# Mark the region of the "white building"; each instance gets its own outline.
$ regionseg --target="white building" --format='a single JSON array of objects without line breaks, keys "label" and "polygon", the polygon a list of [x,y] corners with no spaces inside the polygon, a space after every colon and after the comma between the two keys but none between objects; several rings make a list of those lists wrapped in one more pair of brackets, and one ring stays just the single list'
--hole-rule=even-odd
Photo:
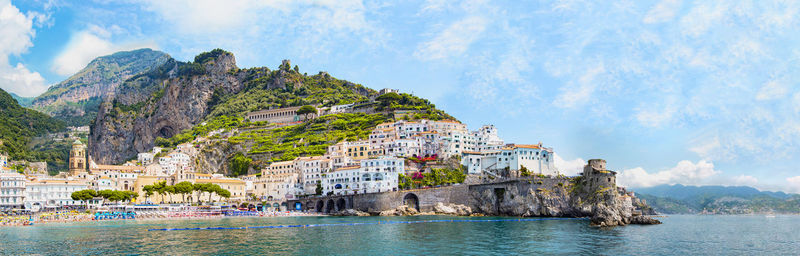
[{"label": "white building", "polygon": [[558,175],[558,171],[554,165],[553,152],[552,148],[545,148],[541,144],[536,145],[509,144],[498,150],[468,151],[462,153],[462,165],[467,167],[468,174],[480,174],[485,171],[497,174],[498,171],[503,170],[507,168],[511,171],[519,171],[523,166],[533,174]]},{"label": "white building", "polygon": [[295,160],[295,171],[298,173],[304,194],[315,194],[316,190],[316,186],[321,180],[323,174],[329,172],[332,168],[330,159],[322,156],[317,156],[315,157],[300,157]]},{"label": "white building", "polygon": [[81,206],[82,202],[71,199],[71,194],[76,191],[87,189],[88,187],[85,181],[71,180],[54,180],[39,180],[28,182],[25,189],[25,198],[24,202],[25,208],[35,212],[43,210],[50,210],[65,207],[74,207]]},{"label": "white building", "polygon": [[137,156],[138,164],[139,162],[142,166],[146,166],[149,165],[153,163],[154,154],[149,152],[145,152],[143,153],[138,153]]},{"label": "white building", "polygon": [[0,168],[9,166],[8,165],[8,156],[6,154],[0,153]]},{"label": "white building", "polygon": [[389,191],[396,190],[398,186],[398,177],[400,173],[405,173],[404,160],[402,159],[391,157],[381,157],[376,159],[368,159],[362,160],[359,172],[361,176],[359,180],[360,184],[359,189],[364,193],[384,192]]},{"label": "white building", "polygon": [[492,125],[484,125],[478,131],[466,132],[457,127],[444,133],[441,133],[441,142],[442,140],[441,151],[445,157],[460,155],[464,152],[479,152],[491,150],[498,150],[503,146],[504,142],[498,135],[497,129]]},{"label": "white building", "polygon": [[[0,174],[0,210],[9,209],[20,209],[24,205],[25,187],[26,183],[25,176],[9,169],[4,169]],[[0,167],[1,170],[4,167]]]},{"label": "white building", "polygon": [[322,178],[321,184],[323,189],[323,194],[327,194],[331,192],[337,195],[343,195],[361,193],[370,193],[392,191],[398,189],[398,175],[405,172],[404,160],[397,158],[384,156],[373,159],[365,159],[360,161],[360,165],[337,168],[334,170],[325,174]]},{"label": "white building", "polygon": [[388,156],[405,157],[409,157],[415,155],[419,156],[421,152],[421,146],[418,140],[414,139],[397,139],[388,142],[385,146],[385,154]]},{"label": "white building", "polygon": [[352,103],[350,104],[334,105],[329,108],[328,113],[330,114],[347,113],[352,112],[353,106],[356,104]]},{"label": "white building", "polygon": [[339,168],[331,172],[326,173],[322,179],[321,185],[323,189],[323,195],[326,195],[331,192],[336,195],[342,195],[353,194],[360,190],[360,181],[361,176],[360,174],[361,166],[348,166]]},{"label": "white building", "polygon": [[381,95],[389,93],[399,93],[399,89],[385,88],[379,90],[379,95]]}]

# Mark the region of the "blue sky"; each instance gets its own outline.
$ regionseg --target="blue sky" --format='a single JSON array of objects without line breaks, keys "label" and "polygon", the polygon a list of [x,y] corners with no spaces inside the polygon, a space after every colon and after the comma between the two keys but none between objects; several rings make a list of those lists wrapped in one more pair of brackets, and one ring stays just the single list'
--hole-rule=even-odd
[{"label": "blue sky", "polygon": [[760,189],[800,192],[800,172],[794,163],[800,162],[800,91],[798,87],[800,51],[800,4],[793,1],[542,1],[456,1],[442,0],[385,2],[353,0],[241,1],[16,1],[0,0],[0,88],[31,97],[74,73],[95,57],[118,51],[146,47],[163,50],[179,60],[191,60],[197,53],[219,47],[235,53],[239,67],[278,66],[282,59],[290,59],[309,75],[321,71],[374,88],[391,87],[429,99],[474,129],[482,124],[495,123],[506,142],[533,143],[541,142],[556,149],[561,170],[574,174],[586,158],[606,158],[611,168],[620,172],[620,184],[637,187],[679,183],[688,184],[750,185]]}]

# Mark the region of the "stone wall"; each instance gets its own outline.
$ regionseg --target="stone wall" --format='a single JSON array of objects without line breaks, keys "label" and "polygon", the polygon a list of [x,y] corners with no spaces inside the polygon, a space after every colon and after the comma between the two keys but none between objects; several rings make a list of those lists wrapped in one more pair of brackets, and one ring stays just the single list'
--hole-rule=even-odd
[{"label": "stone wall", "polygon": [[295,204],[300,203],[303,210],[327,213],[339,211],[346,209],[353,209],[365,212],[374,213],[394,209],[405,204],[410,204],[421,211],[431,211],[436,203],[440,202],[446,204],[450,203],[468,205],[469,203],[469,185],[461,185],[449,186],[437,188],[397,191],[377,193],[335,196],[316,197],[292,200],[288,201],[289,209],[296,209]]}]

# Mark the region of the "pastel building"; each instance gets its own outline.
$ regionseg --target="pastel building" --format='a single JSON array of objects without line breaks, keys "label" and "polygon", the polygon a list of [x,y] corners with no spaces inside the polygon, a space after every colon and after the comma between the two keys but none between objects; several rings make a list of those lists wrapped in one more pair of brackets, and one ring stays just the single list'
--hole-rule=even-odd
[{"label": "pastel building", "polygon": [[552,148],[543,147],[541,143],[537,145],[509,144],[497,150],[467,151],[462,153],[462,163],[467,169],[468,174],[480,174],[485,171],[496,173],[501,170],[519,171],[523,166],[533,174],[557,175],[558,171],[554,165],[553,152]]},{"label": "pastel building", "polygon": [[6,169],[0,166],[0,169],[4,169],[0,173],[0,210],[7,209],[18,209],[22,208],[24,204],[26,181],[25,176],[14,171],[15,170]]},{"label": "pastel building", "polygon": [[[196,183],[207,183],[219,185],[222,188],[228,190],[231,194],[230,198],[223,200],[229,200],[234,201],[241,200],[245,200],[246,192],[246,183],[240,179],[226,178],[220,178],[218,179],[200,179],[196,180]],[[212,201],[222,201],[223,199],[218,195],[214,194],[210,197]],[[208,200],[208,198],[204,198],[201,196],[200,200]]]},{"label": "pastel building", "polygon": [[342,195],[353,194],[360,190],[361,183],[360,166],[348,166],[339,168],[329,173],[326,173],[322,180],[321,185],[323,189],[323,194],[326,195],[330,193],[337,195]]},{"label": "pastel building", "polygon": [[48,180],[34,180],[26,183],[25,192],[25,208],[35,212],[43,210],[52,210],[65,207],[78,207],[83,205],[83,201],[76,201],[71,198],[71,193],[89,188],[85,181],[77,180],[53,179]]},{"label": "pastel building", "polygon": [[399,158],[383,156],[373,159],[367,159],[361,160],[359,165],[337,168],[331,172],[327,173],[323,176],[321,184],[323,189],[324,194],[332,193],[338,195],[342,195],[360,193],[370,193],[392,191],[397,189],[398,185],[398,175],[405,172],[404,160]]},{"label": "pastel building", "polygon": [[380,157],[376,159],[366,159],[361,161],[359,173],[361,176],[358,182],[360,183],[359,190],[364,193],[384,192],[389,191],[396,190],[398,186],[398,178],[400,173],[405,173],[404,160],[399,158],[391,157]]}]

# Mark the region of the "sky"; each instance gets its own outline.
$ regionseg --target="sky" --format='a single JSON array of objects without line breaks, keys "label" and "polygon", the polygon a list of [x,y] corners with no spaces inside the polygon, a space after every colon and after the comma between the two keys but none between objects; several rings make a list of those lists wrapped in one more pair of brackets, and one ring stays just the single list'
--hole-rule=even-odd
[{"label": "sky", "polygon": [[796,1],[690,1],[672,0],[650,1],[551,1],[415,0],[391,2],[360,0],[231,0],[225,1],[191,0],[162,1],[158,0],[16,1],[0,0],[0,88],[24,96],[35,96],[80,70],[96,56],[145,47],[164,51],[179,60],[188,61],[201,52],[219,48],[234,52],[239,67],[276,67],[287,58],[311,75],[320,71],[376,89],[393,87],[429,100],[475,130],[484,124],[495,124],[507,143],[541,143],[556,150],[558,167],[566,174],[576,174],[588,158],[603,158],[618,175],[619,184],[634,188],[668,184],[701,185],[748,185],[762,190],[800,192],[800,121],[800,47],[800,3]]}]

